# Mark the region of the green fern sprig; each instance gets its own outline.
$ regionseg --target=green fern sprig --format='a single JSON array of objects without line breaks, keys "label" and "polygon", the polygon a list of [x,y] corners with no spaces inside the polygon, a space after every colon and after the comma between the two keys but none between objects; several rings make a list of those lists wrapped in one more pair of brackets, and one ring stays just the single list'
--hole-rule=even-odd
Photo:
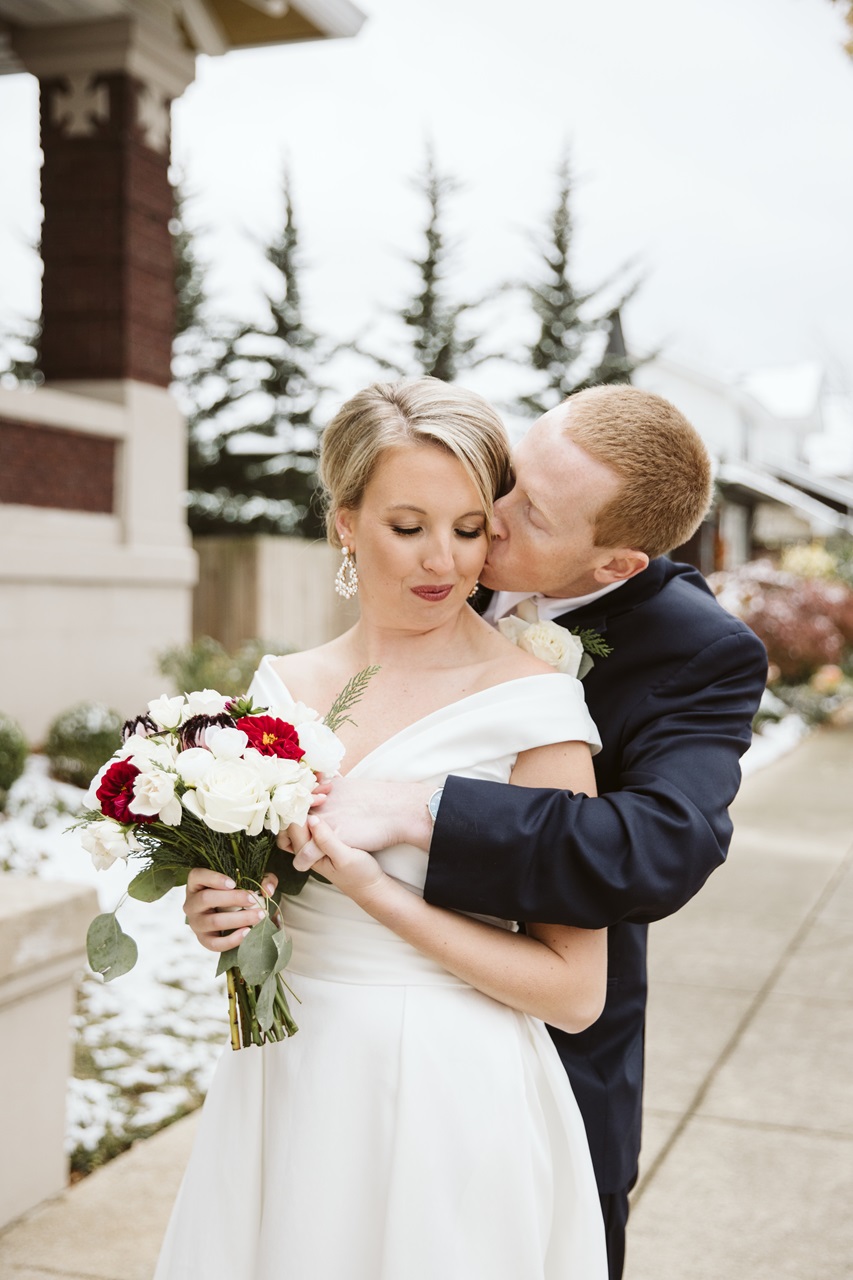
[{"label": "green fern sprig", "polygon": [[584,652],[596,657],[607,657],[613,652],[612,648],[598,631],[591,629],[584,629],[576,628],[571,632],[581,640]]},{"label": "green fern sprig", "polygon": [[330,710],[324,718],[324,724],[335,733],[340,725],[346,722],[354,723],[348,712],[363,696],[369,682],[379,671],[379,666],[369,666],[358,672],[346,685],[336,697]]}]

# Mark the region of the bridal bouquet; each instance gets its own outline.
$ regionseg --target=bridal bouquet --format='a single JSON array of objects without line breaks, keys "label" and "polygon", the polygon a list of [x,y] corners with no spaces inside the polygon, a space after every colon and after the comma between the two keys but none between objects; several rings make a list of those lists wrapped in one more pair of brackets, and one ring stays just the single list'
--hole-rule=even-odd
[{"label": "bridal bouquet", "polygon": [[[141,858],[145,863],[126,890],[135,899],[152,902],[186,881],[191,867],[204,866],[230,877],[236,887],[255,891],[268,912],[233,950],[222,954],[216,974],[226,973],[232,1048],[280,1040],[296,1032],[282,975],[293,948],[260,888],[279,830],[306,821],[317,777],[336,773],[345,750],[335,732],[362,694],[376,668],[366,668],[349,682],[324,720],[302,704],[294,704],[290,722],[271,715],[246,697],[228,697],[211,690],[152,700],[144,714],[124,724],[123,743],[92,782],[86,799],[90,806],[75,825],[98,870],[111,866],[118,859]],[[95,917],[87,933],[89,965],[108,982],[132,969],[137,959],[137,943],[120,928],[115,911]]]}]

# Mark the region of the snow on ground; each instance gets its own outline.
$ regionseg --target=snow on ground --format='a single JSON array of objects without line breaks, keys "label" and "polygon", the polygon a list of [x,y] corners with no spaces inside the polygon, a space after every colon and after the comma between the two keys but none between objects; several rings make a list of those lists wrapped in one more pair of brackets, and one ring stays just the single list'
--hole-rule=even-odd
[{"label": "snow on ground", "polygon": [[[182,907],[184,889],[176,889],[156,903],[143,903],[127,898],[117,911],[121,925],[139,944],[139,958],[134,970],[108,984],[88,970],[82,975],[77,1010],[73,1020],[75,1064],[68,1095],[67,1146],[74,1168],[87,1169],[117,1153],[132,1142],[200,1104],[228,1035],[225,979],[214,980],[217,958],[199,946],[184,923]],[[96,872],[76,833],[65,830],[82,807],[83,791],[48,778],[46,759],[33,756],[11,791],[5,818],[0,818],[0,870],[95,885],[103,912],[115,909],[137,867],[117,863],[107,871]],[[794,748],[808,730],[798,716],[788,715],[780,723],[768,723],[742,759],[745,777]]]},{"label": "snow on ground", "polygon": [[[84,1168],[123,1148],[127,1143],[200,1104],[228,1033],[224,979],[214,980],[217,957],[201,948],[184,924],[182,888],[151,904],[127,898],[117,912],[121,925],[139,944],[139,958],[134,970],[108,984],[90,971],[83,973],[74,1021],[75,1073],[69,1087],[67,1146],[74,1166]],[[0,868],[36,876],[95,885],[103,911],[115,909],[138,866],[117,863],[107,871],[96,872],[76,833],[65,830],[82,807],[83,791],[49,779],[45,759],[31,756],[24,775],[14,784],[0,829]],[[102,1147],[99,1157],[86,1156]]]}]

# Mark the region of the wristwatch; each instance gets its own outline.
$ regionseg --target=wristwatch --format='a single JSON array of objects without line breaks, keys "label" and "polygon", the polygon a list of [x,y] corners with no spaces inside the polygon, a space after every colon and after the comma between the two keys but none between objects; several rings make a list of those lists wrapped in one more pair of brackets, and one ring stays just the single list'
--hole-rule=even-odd
[{"label": "wristwatch", "polygon": [[436,820],[444,789],[443,787],[439,787],[430,795],[426,806],[431,819],[433,827]]}]

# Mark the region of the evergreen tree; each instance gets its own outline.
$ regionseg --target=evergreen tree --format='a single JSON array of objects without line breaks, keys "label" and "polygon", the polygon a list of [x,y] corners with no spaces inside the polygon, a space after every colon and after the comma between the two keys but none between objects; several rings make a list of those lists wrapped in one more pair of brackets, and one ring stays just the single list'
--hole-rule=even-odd
[{"label": "evergreen tree", "polygon": [[0,335],[0,385],[7,385],[13,387],[35,387],[44,384],[44,377],[40,367],[41,320],[20,319]]},{"label": "evergreen tree", "polygon": [[321,537],[324,525],[315,503],[317,430],[313,421],[321,390],[312,373],[319,358],[318,339],[304,319],[301,302],[299,242],[288,177],[284,183],[284,224],[278,237],[264,249],[275,281],[265,295],[267,315],[263,325],[214,325],[209,321],[202,274],[180,205],[176,212],[175,243],[179,293],[178,324],[186,326],[176,336],[176,374],[186,402],[189,430],[189,520],[193,532],[223,534],[287,533]]},{"label": "evergreen tree", "polygon": [[464,320],[479,302],[455,302],[450,299],[446,283],[454,249],[448,242],[445,231],[447,203],[460,187],[455,179],[439,171],[430,148],[423,173],[416,178],[415,185],[425,198],[428,210],[423,255],[409,259],[417,274],[416,292],[398,314],[406,327],[407,351],[399,358],[371,356],[380,367],[399,376],[432,376],[448,382],[455,380],[460,374],[495,357],[482,351],[482,336],[466,327]]},{"label": "evergreen tree", "polygon": [[527,349],[525,361],[540,375],[538,389],[518,399],[518,407],[529,415],[539,415],[554,407],[569,395],[592,386],[630,381],[630,374],[642,362],[627,356],[622,338],[620,309],[635,291],[631,287],[615,304],[597,315],[590,306],[603,287],[583,293],[576,289],[570,274],[573,232],[571,208],[572,184],[567,156],[558,167],[558,197],[549,224],[548,238],[542,248],[544,272],[540,282],[524,286],[539,323],[537,338]]}]

